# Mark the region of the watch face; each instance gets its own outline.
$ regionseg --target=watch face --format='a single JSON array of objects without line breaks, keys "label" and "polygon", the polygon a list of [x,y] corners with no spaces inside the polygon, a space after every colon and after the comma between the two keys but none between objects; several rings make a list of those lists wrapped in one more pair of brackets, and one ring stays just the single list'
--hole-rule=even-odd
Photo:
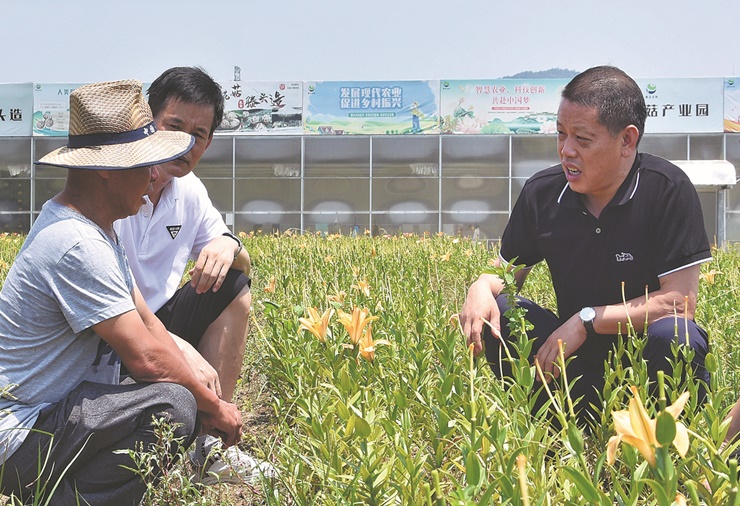
[{"label": "watch face", "polygon": [[580,318],[584,321],[593,321],[596,315],[594,308],[590,307],[584,307],[580,312]]}]

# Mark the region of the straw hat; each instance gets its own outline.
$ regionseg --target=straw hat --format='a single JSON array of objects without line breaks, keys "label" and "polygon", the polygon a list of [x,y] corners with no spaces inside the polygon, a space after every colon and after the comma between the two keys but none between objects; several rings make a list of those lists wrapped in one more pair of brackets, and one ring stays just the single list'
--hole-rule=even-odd
[{"label": "straw hat", "polygon": [[127,169],[155,165],[173,160],[188,152],[194,144],[194,138],[187,133],[175,131],[157,131],[150,108],[143,95],[141,82],[136,79],[88,84],[75,89],[70,95],[70,126],[67,146],[54,150],[35,163],[60,167],[105,170]]}]

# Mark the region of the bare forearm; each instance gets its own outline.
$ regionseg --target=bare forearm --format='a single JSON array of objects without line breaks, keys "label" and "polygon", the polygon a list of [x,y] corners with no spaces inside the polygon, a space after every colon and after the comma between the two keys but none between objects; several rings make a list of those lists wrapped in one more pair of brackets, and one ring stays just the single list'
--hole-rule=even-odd
[{"label": "bare forearm", "polygon": [[219,399],[215,393],[207,388],[195,376],[181,351],[170,337],[170,344],[158,341],[152,343],[145,349],[140,351],[139,358],[126,366],[133,378],[140,382],[148,383],[165,382],[178,384],[188,389],[195,397],[198,409],[211,412],[218,403]]},{"label": "bare forearm", "polygon": [[648,326],[659,319],[669,316],[677,315],[680,319],[686,318],[693,319],[695,307],[695,297],[672,292],[662,294],[656,293],[648,294],[647,301],[645,296],[640,297],[630,300],[625,303],[596,307],[596,317],[594,321],[594,330],[599,334],[616,334],[620,331],[626,335],[629,321],[638,333],[642,331],[647,321]]}]

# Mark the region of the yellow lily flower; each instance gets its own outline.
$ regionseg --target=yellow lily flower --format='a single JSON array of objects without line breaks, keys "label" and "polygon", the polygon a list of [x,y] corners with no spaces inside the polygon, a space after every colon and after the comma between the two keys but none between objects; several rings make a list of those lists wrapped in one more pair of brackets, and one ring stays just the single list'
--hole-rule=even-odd
[{"label": "yellow lily flower", "polygon": [[361,356],[365,359],[371,362],[374,360],[376,347],[380,345],[390,345],[389,341],[383,339],[375,341],[373,340],[372,335],[371,325],[369,325],[366,331],[360,339],[359,344],[359,356]]},{"label": "yellow lily flower", "polygon": [[714,269],[711,270],[705,273],[700,274],[700,278],[707,282],[707,284],[714,284],[715,280],[715,275],[719,274],[723,274],[721,272]]},{"label": "yellow lily flower", "polygon": [[356,345],[360,342],[365,326],[373,320],[377,319],[377,316],[369,316],[369,310],[365,308],[361,309],[355,305],[351,314],[350,314],[338,309],[338,319],[343,324],[349,335],[353,345]]},{"label": "yellow lily flower", "polygon": [[299,329],[303,329],[307,330],[317,337],[318,340],[322,343],[326,343],[326,335],[329,321],[334,312],[334,308],[328,308],[320,317],[316,308],[310,307],[307,309],[309,316],[308,318],[299,318],[300,325]]},{"label": "yellow lily flower", "polygon": [[452,252],[449,252],[444,255],[440,256],[440,262],[443,262],[450,261],[451,253]]},{"label": "yellow lily flower", "polygon": [[[616,458],[616,454],[619,444],[623,441],[635,447],[648,462],[650,466],[654,468],[656,464],[655,448],[660,446],[656,437],[656,419],[650,418],[639,396],[637,386],[630,386],[633,396],[629,403],[629,409],[612,412],[615,428],[617,434],[609,439],[607,450],[607,460],[609,464],[613,464]],[[676,434],[673,443],[681,457],[685,456],[689,447],[688,431],[683,423],[676,421]],[[671,414],[675,421],[681,413],[689,397],[689,392],[685,392],[670,406],[666,407],[665,411]]]}]

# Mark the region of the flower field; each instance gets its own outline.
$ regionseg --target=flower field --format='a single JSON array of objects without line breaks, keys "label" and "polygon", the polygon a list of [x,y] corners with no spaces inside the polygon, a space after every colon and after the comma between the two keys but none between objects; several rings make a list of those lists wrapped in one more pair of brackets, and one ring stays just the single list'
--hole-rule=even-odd
[{"label": "flower field", "polygon": [[[739,504],[737,465],[728,458],[733,447],[721,448],[727,425],[722,423],[738,395],[740,315],[737,292],[740,283],[740,248],[715,249],[713,261],[703,265],[696,319],[709,332],[713,355],[706,362],[714,377],[705,405],[697,406],[697,383],[666,376],[656,390],[647,384],[645,363],[639,359],[640,343],[627,329],[610,365],[602,415],[588,430],[575,424],[566,383],[549,390],[551,420],[544,411],[531,416],[532,389],[543,388],[536,380],[537,369],[519,357],[516,348],[527,351],[526,320],[517,314],[519,345],[510,349],[516,382],[495,377],[483,358],[470,355],[456,317],[470,283],[491,264],[497,253],[495,245],[448,236],[393,235],[375,238],[286,234],[241,236],[252,258],[253,304],[248,352],[237,398],[244,413],[268,405],[271,415],[265,428],[244,446],[273,461],[281,473],[276,481],[245,491],[250,504],[341,505],[354,504],[453,505],[476,504],[549,505]],[[548,307],[555,307],[547,269],[538,265],[527,279],[523,294]],[[180,504],[245,504],[245,495],[206,489],[198,501],[189,498]],[[0,236],[0,281],[4,278],[22,239]],[[261,377],[259,396],[242,393],[255,386],[254,375]],[[676,362],[684,352],[676,347]]]}]

